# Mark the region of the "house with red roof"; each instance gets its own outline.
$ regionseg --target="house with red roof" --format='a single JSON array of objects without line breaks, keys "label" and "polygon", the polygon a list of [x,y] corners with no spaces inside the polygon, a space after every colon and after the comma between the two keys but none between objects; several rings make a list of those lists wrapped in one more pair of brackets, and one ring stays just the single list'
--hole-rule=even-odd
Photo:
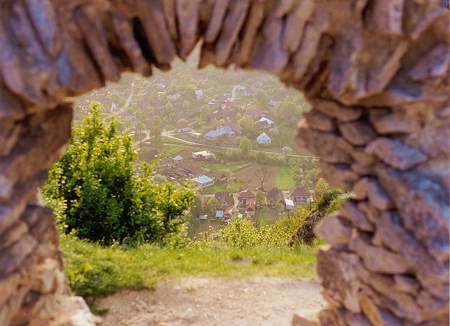
[{"label": "house with red roof", "polygon": [[300,186],[296,186],[292,191],[291,190],[290,197],[295,204],[296,205],[302,205],[307,203],[311,201],[312,198],[310,192],[305,188]]},{"label": "house with red roof", "polygon": [[255,215],[256,209],[256,195],[252,192],[248,190],[244,190],[238,194],[238,201],[241,213],[242,213],[248,216],[252,217]]}]

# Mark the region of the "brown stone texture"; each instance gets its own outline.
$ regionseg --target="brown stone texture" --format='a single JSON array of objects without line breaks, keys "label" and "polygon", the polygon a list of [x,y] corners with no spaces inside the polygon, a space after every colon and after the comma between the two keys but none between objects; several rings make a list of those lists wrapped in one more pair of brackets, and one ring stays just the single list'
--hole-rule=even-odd
[{"label": "brown stone texture", "polygon": [[[440,0],[244,0],[240,1],[226,0],[0,0],[0,325],[95,324],[81,300],[69,297],[52,214],[36,200],[37,189],[45,181],[46,171],[60,154],[69,138],[72,113],[69,99],[119,79],[122,72],[133,71],[149,77],[154,69],[168,69],[175,56],[185,59],[199,41],[203,42],[199,65],[234,66],[243,69],[259,69],[278,75],[284,83],[303,92],[314,108],[299,125],[299,144],[320,158],[322,173],[331,184],[354,192],[352,201],[344,205],[340,213],[326,218],[316,230],[332,246],[319,252],[317,269],[329,307],[319,315],[322,325],[447,325],[449,315],[449,287],[450,83],[449,12]],[[61,301],[69,308],[65,319],[53,319],[62,312]],[[86,316],[78,321],[74,316]]]}]

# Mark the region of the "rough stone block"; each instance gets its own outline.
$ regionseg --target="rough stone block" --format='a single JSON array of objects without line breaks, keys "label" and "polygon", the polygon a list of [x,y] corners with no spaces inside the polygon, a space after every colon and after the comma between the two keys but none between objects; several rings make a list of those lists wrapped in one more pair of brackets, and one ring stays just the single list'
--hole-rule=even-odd
[{"label": "rough stone block", "polygon": [[395,326],[402,326],[403,324],[401,320],[397,317],[387,310],[377,306],[368,296],[361,292],[358,296],[362,311],[363,311],[365,316],[369,319],[372,325],[382,326],[386,325]]},{"label": "rough stone block", "polygon": [[352,201],[346,201],[341,207],[341,212],[344,218],[346,218],[354,227],[359,229],[363,231],[370,232],[374,230],[373,226],[362,211],[357,208],[356,202]]},{"label": "rough stone block", "polygon": [[390,212],[383,212],[376,221],[376,229],[377,227],[376,237],[387,247],[396,252],[410,262],[412,269],[423,286],[427,288],[435,286],[439,286],[448,281],[449,273],[445,265],[434,260],[424,247],[419,241],[415,238],[402,226],[400,218],[397,214]]},{"label": "rough stone block", "polygon": [[27,225],[23,222],[21,221],[17,221],[10,227],[3,232],[0,236],[0,250],[4,249],[4,248],[8,247],[19,240],[19,239],[27,233],[28,229]]},{"label": "rough stone block", "polygon": [[419,119],[413,119],[407,115],[405,111],[398,110],[388,113],[381,111],[374,110],[374,112],[370,112],[370,120],[376,131],[381,134],[409,133],[413,133],[419,129]]},{"label": "rough stone block", "polygon": [[314,231],[317,237],[324,240],[328,243],[335,246],[344,245],[348,243],[351,237],[351,227],[345,223],[345,221],[336,214],[332,214],[325,217],[321,220],[315,228]]},{"label": "rough stone block", "polygon": [[376,247],[371,245],[366,241],[358,237],[354,237],[350,243],[349,248],[357,253],[362,258],[367,269],[374,272],[390,274],[398,274],[407,273],[412,270],[412,266],[403,256],[396,254],[381,247]]},{"label": "rough stone block", "polygon": [[344,189],[348,190],[352,188],[354,184],[360,177],[352,170],[348,164],[329,164],[325,162],[320,162],[321,173],[324,177],[331,185]]},{"label": "rough stone block", "polygon": [[395,289],[400,291],[402,292],[409,293],[414,295],[417,294],[420,287],[420,284],[413,277],[404,275],[395,275],[394,278],[394,285]]},{"label": "rough stone block", "polygon": [[17,242],[11,246],[3,249],[0,252],[0,265],[2,268],[0,271],[0,277],[3,277],[17,270],[24,259],[29,254],[33,251],[37,244],[34,238],[28,235],[25,235]]},{"label": "rough stone block", "polygon": [[321,282],[325,289],[324,294],[327,300],[331,300],[341,305],[345,306],[345,308],[354,313],[358,313],[361,311],[357,297],[360,287],[358,282],[357,267],[360,263],[360,260],[357,255],[344,252],[340,252],[334,249],[321,249],[318,253],[317,271],[320,278]]},{"label": "rough stone block", "polygon": [[354,145],[358,145],[360,146],[365,145],[371,141],[376,137],[376,134],[371,127],[367,123],[360,121],[354,121],[356,122],[343,123],[339,124],[339,129],[344,138]]},{"label": "rough stone block", "polygon": [[450,247],[449,243],[450,197],[448,185],[441,184],[439,180],[425,173],[413,171],[407,172],[400,172],[381,165],[376,167],[376,172],[380,182],[385,190],[394,201],[404,225],[418,239],[425,245],[433,256],[440,261],[448,261]]},{"label": "rough stone block", "polygon": [[303,118],[306,119],[308,126],[309,126],[314,129],[321,131],[333,131],[335,130],[335,126],[332,119],[328,116],[324,114],[317,110],[312,110],[308,112],[303,114]]},{"label": "rough stone block", "polygon": [[339,140],[339,136],[333,133],[327,132],[319,132],[310,128],[308,124],[304,121],[305,122],[299,124],[297,139],[299,146],[304,148],[320,156],[325,161],[331,163],[348,163],[352,161],[351,157],[346,153],[342,151],[336,151],[337,143]]},{"label": "rough stone block", "polygon": [[426,161],[428,157],[423,152],[411,146],[405,144],[400,141],[387,138],[379,138],[368,144],[366,149],[367,153],[375,155],[382,161],[391,166],[400,170],[406,170]]},{"label": "rough stone block", "polygon": [[354,121],[360,117],[362,113],[362,109],[352,108],[346,107],[335,102],[327,100],[323,100],[313,99],[311,101],[314,108],[331,117],[335,118],[339,121],[345,122]]},{"label": "rough stone block", "polygon": [[373,178],[366,177],[358,181],[353,188],[352,192],[356,197],[356,199],[362,199],[369,198],[369,202],[376,208],[380,210],[387,210],[393,208],[393,202],[377,181]]}]

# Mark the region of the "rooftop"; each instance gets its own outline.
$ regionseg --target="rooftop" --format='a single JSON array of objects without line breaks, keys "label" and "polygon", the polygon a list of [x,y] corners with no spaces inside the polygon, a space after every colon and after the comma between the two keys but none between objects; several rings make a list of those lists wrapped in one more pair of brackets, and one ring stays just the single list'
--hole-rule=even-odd
[{"label": "rooftop", "polygon": [[266,123],[270,125],[275,124],[273,123],[275,122],[270,119],[266,117],[262,117],[256,122],[261,122]]},{"label": "rooftop", "polygon": [[287,209],[291,209],[295,207],[294,202],[290,199],[285,199],[285,204]]},{"label": "rooftop", "polygon": [[212,130],[206,133],[206,137],[211,138],[215,138],[226,135],[234,135],[235,133],[233,129],[230,127],[228,126],[217,129],[213,130]]},{"label": "rooftop", "polygon": [[193,152],[192,154],[195,156],[210,156],[214,155],[213,153],[206,151],[201,151],[197,152]]},{"label": "rooftop", "polygon": [[211,177],[204,175],[200,175],[202,176],[199,176],[195,178],[193,178],[193,182],[194,181],[199,184],[207,184],[214,181]]},{"label": "rooftop", "polygon": [[261,133],[256,139],[258,143],[262,143],[271,142],[271,138],[265,133]]},{"label": "rooftop", "polygon": [[255,194],[252,194],[254,193],[248,190],[245,190],[241,192],[238,195],[239,198],[255,198]]},{"label": "rooftop", "polygon": [[293,197],[302,196],[310,196],[310,195],[309,191],[305,188],[300,186],[296,186],[291,192],[291,196]]}]

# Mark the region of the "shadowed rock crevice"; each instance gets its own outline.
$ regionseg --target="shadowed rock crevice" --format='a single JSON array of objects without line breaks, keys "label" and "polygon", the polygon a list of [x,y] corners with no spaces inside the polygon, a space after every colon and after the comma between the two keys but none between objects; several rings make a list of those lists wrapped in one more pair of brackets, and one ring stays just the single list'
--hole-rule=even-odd
[{"label": "shadowed rock crevice", "polygon": [[[69,298],[55,231],[49,211],[43,208],[35,194],[44,181],[42,175],[57,158],[69,139],[71,116],[70,99],[118,79],[123,71],[133,71],[149,77],[153,68],[168,69],[176,56],[185,59],[197,43],[202,42],[199,66],[236,67],[242,69],[257,69],[277,75],[285,84],[302,91],[314,107],[299,125],[298,143],[321,158],[322,173],[331,184],[353,192],[354,198],[337,214],[324,219],[316,232],[332,246],[319,251],[318,272],[329,307],[319,315],[322,325],[445,325],[448,321],[449,229],[449,173],[450,87],[449,14],[440,1],[334,0],[251,0],[239,1],[217,0],[138,0],[134,1],[52,0],[0,0],[0,293],[0,325],[31,323],[37,325],[48,324],[61,306],[56,303],[65,295],[74,312],[66,315],[66,323],[75,324],[76,310],[87,312],[86,307]],[[86,323],[95,323],[94,319],[87,317]]]}]

